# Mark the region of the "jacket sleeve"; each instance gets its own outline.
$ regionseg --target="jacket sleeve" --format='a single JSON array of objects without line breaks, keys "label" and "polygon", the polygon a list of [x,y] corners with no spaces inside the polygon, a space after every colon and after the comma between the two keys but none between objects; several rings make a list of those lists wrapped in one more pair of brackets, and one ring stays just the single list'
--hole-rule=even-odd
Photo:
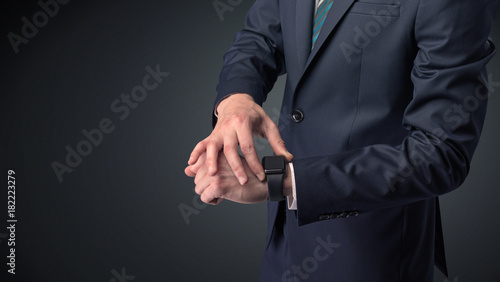
[{"label": "jacket sleeve", "polygon": [[415,58],[411,76],[414,87],[413,99],[407,107],[402,121],[409,134],[396,147],[383,144],[372,145],[333,155],[294,160],[298,205],[298,219],[300,225],[351,213],[364,213],[411,203],[441,195],[456,189],[466,178],[473,153],[477,145],[485,116],[487,99],[489,94],[487,82],[486,65],[495,52],[495,47],[488,38],[499,2],[490,0],[468,1],[447,0],[443,1],[421,0],[414,28],[414,37],[419,50]]},{"label": "jacket sleeve", "polygon": [[283,52],[283,45],[278,0],[257,0],[253,5],[249,11],[246,19],[244,29],[236,34],[233,44],[224,56],[224,65],[221,71],[219,82],[217,89],[218,95],[214,105],[227,96],[234,93],[246,93],[251,95],[256,103],[260,105],[266,100],[267,95],[272,88],[278,76],[285,73],[285,66]]}]

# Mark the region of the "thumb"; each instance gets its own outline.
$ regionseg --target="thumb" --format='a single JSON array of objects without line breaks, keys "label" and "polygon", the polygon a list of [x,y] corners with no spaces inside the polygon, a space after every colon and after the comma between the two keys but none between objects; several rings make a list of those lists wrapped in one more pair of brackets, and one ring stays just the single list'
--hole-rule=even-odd
[{"label": "thumb", "polygon": [[274,122],[270,121],[273,125],[268,127],[265,133],[266,136],[265,136],[268,140],[273,151],[277,156],[284,156],[288,162],[292,161],[293,157],[293,156],[286,148],[284,140],[282,139],[278,129]]}]

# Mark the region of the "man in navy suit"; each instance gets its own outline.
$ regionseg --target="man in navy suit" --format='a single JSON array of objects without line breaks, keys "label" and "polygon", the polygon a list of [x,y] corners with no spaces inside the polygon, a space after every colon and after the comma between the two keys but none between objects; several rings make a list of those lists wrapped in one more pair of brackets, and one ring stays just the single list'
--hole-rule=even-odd
[{"label": "man in navy suit", "polygon": [[[244,29],[238,33],[232,46],[226,54],[214,108],[214,129],[211,135],[199,143],[192,152],[185,174],[195,177],[196,191],[204,202],[216,204],[225,199],[246,204],[277,199],[255,151],[253,136],[267,137],[275,154],[287,160],[281,192],[287,200],[269,201],[267,246],[262,266],[261,281],[432,281],[435,264],[446,274],[438,200],[438,196],[456,189],[466,178],[473,153],[478,142],[484,119],[488,94],[485,66],[495,53],[495,47],[488,38],[499,2],[495,0],[334,0],[257,0],[249,12]],[[261,107],[278,76],[287,73],[287,78],[281,113],[279,130]],[[238,144],[243,155],[238,155]]]}]

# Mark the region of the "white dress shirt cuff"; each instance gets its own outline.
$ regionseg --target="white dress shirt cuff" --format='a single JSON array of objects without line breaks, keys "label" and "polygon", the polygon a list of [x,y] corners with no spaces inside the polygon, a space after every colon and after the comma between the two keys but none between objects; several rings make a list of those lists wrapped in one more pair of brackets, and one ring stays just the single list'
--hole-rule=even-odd
[{"label": "white dress shirt cuff", "polygon": [[292,196],[287,196],[287,202],[289,211],[290,210],[297,210],[297,206],[296,187],[295,178],[293,164],[291,163],[289,163],[290,171],[292,182]]}]

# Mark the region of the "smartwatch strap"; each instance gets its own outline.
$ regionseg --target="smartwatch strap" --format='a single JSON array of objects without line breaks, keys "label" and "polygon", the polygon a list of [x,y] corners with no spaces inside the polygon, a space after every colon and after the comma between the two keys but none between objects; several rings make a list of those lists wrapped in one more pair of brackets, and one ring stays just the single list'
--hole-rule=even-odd
[{"label": "smartwatch strap", "polygon": [[269,198],[270,201],[280,201],[284,199],[283,190],[283,180],[284,174],[269,174],[268,176],[267,174],[267,179]]}]

